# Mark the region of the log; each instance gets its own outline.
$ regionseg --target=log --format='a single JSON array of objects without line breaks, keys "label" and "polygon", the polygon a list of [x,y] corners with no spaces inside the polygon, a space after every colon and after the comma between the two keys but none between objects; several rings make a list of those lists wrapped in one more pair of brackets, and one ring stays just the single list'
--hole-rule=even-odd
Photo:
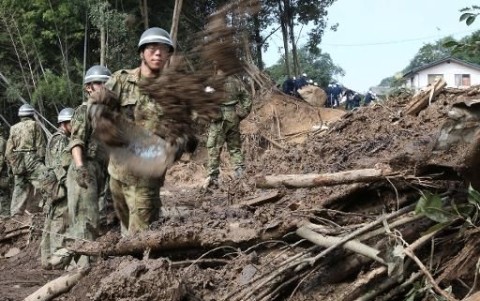
[{"label": "log", "polygon": [[280,239],[286,234],[296,229],[297,221],[293,220],[288,220],[271,229],[265,230],[254,228],[243,228],[237,223],[233,223],[222,228],[192,227],[191,226],[169,227],[164,230],[158,231],[151,230],[139,233],[134,236],[121,239],[117,242],[79,241],[66,248],[74,254],[92,256],[110,256],[141,255],[147,250],[154,252],[174,252],[182,250],[196,250],[201,251],[205,249],[211,249],[223,246],[231,246],[236,247],[244,245],[248,245],[257,244],[261,242]]},{"label": "log", "polygon": [[385,177],[393,174],[389,167],[379,169],[375,168],[371,169],[363,169],[346,171],[342,172],[322,174],[287,174],[281,175],[259,176],[256,179],[256,185],[260,188],[276,188],[284,186],[292,188],[312,187],[321,186],[328,186],[364,182],[372,182],[380,180]]},{"label": "log", "polygon": [[[303,238],[304,238],[317,245],[327,248],[339,243],[342,239],[341,237],[327,236],[313,231],[306,227],[303,226],[297,229],[296,234]],[[357,240],[351,240],[345,243],[341,246],[346,249],[357,253],[372,259],[382,264],[386,264],[384,260],[377,255],[381,252],[380,251],[360,242]]]},{"label": "log", "polygon": [[262,205],[269,202],[273,202],[279,199],[283,196],[278,190],[274,190],[276,191],[269,192],[249,200],[243,201],[237,204],[234,204],[233,207],[253,206],[257,206]]},{"label": "log", "polygon": [[88,274],[89,269],[80,269],[73,272],[55,279],[49,282],[33,293],[25,298],[24,301],[46,301],[51,300],[63,293],[67,292],[74,286],[78,283],[78,281]]},{"label": "log", "polygon": [[405,110],[406,114],[411,115],[417,115],[421,111],[427,107],[435,98],[447,85],[446,81],[442,77],[442,79],[436,81],[432,84],[428,86],[425,90],[418,92],[408,104]]}]

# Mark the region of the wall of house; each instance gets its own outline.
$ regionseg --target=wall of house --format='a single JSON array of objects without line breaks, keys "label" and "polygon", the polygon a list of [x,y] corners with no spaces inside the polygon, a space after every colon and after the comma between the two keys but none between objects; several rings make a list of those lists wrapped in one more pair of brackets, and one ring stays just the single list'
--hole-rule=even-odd
[{"label": "wall of house", "polygon": [[447,83],[447,87],[452,87],[463,88],[466,86],[457,86],[455,79],[455,74],[470,74],[470,85],[480,85],[480,70],[475,69],[455,62],[446,63],[446,62],[441,64],[422,70],[411,77],[407,78],[406,85],[407,87],[415,89],[419,89],[424,87],[428,85],[428,74],[443,74],[443,77]]}]

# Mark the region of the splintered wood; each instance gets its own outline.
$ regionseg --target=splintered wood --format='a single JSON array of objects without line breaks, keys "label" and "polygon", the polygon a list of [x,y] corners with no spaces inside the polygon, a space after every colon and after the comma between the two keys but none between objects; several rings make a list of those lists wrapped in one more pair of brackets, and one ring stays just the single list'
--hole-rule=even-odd
[{"label": "splintered wood", "polygon": [[428,107],[431,102],[435,100],[435,98],[447,85],[446,81],[442,78],[443,79],[439,79],[432,84],[426,87],[426,89],[418,92],[408,104],[405,109],[406,114],[411,115],[415,115],[427,107]]}]

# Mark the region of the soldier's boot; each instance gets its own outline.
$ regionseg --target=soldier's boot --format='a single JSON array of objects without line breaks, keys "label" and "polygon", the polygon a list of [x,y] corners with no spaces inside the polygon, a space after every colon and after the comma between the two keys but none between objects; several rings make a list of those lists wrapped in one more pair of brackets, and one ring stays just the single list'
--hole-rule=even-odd
[{"label": "soldier's boot", "polygon": [[202,186],[203,189],[212,188],[218,188],[219,183],[218,180],[218,175],[209,175],[206,179],[204,184]]}]

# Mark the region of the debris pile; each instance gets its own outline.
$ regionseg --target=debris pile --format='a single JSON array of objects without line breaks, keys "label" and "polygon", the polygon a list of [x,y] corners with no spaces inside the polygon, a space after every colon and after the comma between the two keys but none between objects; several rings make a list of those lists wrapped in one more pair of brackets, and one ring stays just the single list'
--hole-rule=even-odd
[{"label": "debris pile", "polygon": [[[480,194],[469,186],[469,174],[462,171],[472,162],[451,155],[462,156],[464,148],[470,149],[475,139],[440,139],[442,133],[449,137],[468,133],[476,137],[474,118],[456,118],[467,132],[451,131],[452,109],[459,107],[465,116],[475,116],[475,100],[480,93],[478,86],[467,90],[439,88],[437,95],[415,114],[408,114],[407,109],[416,96],[400,101],[393,98],[348,112],[316,108],[274,92],[258,96],[255,109],[243,125],[247,166],[246,175],[240,179],[231,179],[226,171],[220,189],[203,191],[188,179],[197,179],[206,158],[201,148],[191,162],[178,162],[168,173],[162,199],[163,205],[162,218],[148,231],[135,237],[120,238],[118,225],[110,225],[109,232],[96,242],[77,242],[69,248],[77,254],[96,255],[98,259],[89,272],[67,293],[56,300],[150,300],[165,298],[169,300],[407,300],[461,300],[477,292],[479,234],[478,225]],[[56,271],[44,277],[42,283],[28,283],[23,280],[33,269],[40,273],[40,263],[32,257],[28,265],[20,265],[12,258],[2,258],[2,273],[16,264],[24,269],[13,272],[14,284],[29,288],[15,294],[8,289],[5,298],[25,297],[62,273]],[[20,247],[21,253],[34,251],[39,238],[35,231],[28,238],[24,235],[0,242]],[[15,223],[11,220],[1,220],[6,225]],[[447,141],[440,148],[437,141]]]}]

